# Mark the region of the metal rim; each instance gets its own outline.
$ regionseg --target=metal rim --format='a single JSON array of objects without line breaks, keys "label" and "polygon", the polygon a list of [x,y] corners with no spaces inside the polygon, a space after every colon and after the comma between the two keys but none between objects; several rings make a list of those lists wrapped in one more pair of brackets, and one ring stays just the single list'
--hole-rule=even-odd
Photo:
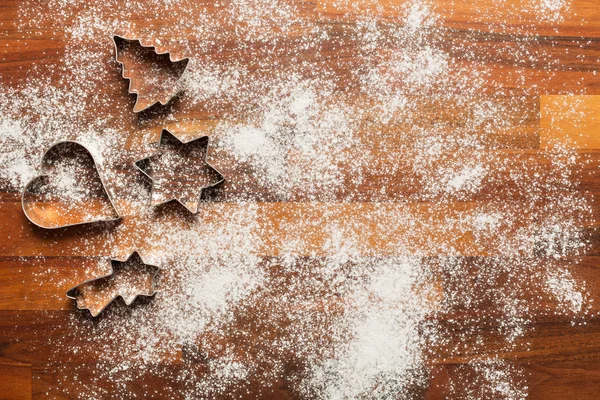
[{"label": "metal rim", "polygon": [[92,160],[96,171],[100,180],[103,189],[107,197],[112,208],[117,216],[116,218],[97,219],[97,220],[60,225],[51,227],[42,225],[30,217],[25,207],[28,202],[24,200],[28,188],[33,181],[50,176],[47,174],[41,174],[34,177],[27,182],[22,191],[21,200],[22,210],[29,221],[40,228],[49,229],[57,229],[74,226],[85,225],[93,223],[118,221],[123,219],[114,203],[100,172],[100,169],[98,164],[93,156],[92,152],[84,145],[76,141],[70,140],[63,140],[55,143],[45,151],[41,158],[40,169],[44,169],[44,162],[49,152],[57,146],[64,144],[74,144],[81,147],[88,153]]}]

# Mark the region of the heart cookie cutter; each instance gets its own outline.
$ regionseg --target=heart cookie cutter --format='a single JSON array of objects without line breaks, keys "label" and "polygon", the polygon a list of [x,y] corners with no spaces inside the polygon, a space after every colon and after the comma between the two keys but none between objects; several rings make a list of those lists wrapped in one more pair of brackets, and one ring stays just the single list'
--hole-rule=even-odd
[{"label": "heart cookie cutter", "polygon": [[36,213],[29,205],[31,202],[26,199],[27,194],[31,192],[27,190],[38,182],[42,183],[50,181],[50,174],[44,174],[38,175],[30,180],[24,187],[21,198],[21,203],[24,214],[30,222],[39,227],[46,229],[56,229],[74,226],[83,225],[100,222],[107,222],[118,221],[122,218],[119,214],[101,176],[99,167],[89,149],[80,143],[68,140],[58,142],[54,144],[43,154],[40,169],[43,170],[51,166],[47,156],[61,146],[73,146],[86,154],[91,160],[95,171],[99,180],[102,192],[106,197],[110,206],[115,216],[110,218],[100,218],[71,223],[51,225],[45,224],[31,215]]},{"label": "heart cookie cutter", "polygon": [[[123,260],[117,259],[110,259],[111,270],[108,274],[85,281],[68,290],[66,294],[68,298],[75,300],[77,308],[81,310],[85,309],[89,310],[91,315],[94,317],[98,316],[110,304],[119,297],[129,306],[140,296],[150,297],[154,296],[157,292],[155,288],[155,280],[161,268],[152,264],[145,263],[137,250]],[[136,294],[127,293],[121,290],[117,290],[103,301],[101,307],[94,307],[94,304],[86,302],[85,290],[82,288],[87,288],[93,292],[100,292],[110,289],[111,278],[117,276],[118,272],[126,268],[127,265],[136,263],[138,267],[142,266],[146,269],[150,269],[154,270],[150,275],[150,284],[148,290],[144,292],[140,292],[136,289]]]},{"label": "heart cookie cutter", "polygon": [[122,70],[121,76],[125,79],[129,80],[128,93],[136,95],[136,102],[134,106],[133,112],[138,113],[147,109],[157,104],[164,106],[167,104],[180,93],[182,92],[182,89],[178,89],[172,94],[162,99],[160,99],[151,104],[138,108],[138,102],[140,97],[140,93],[136,89],[132,89],[133,82],[133,78],[127,76],[127,70],[125,64],[119,60],[119,48],[124,43],[138,43],[140,47],[152,50],[156,53],[157,56],[168,55],[170,61],[174,64],[179,63],[183,63],[183,68],[178,79],[179,80],[186,70],[190,59],[188,56],[181,59],[173,59],[170,52],[158,52],[155,46],[151,45],[144,45],[140,39],[136,38],[128,38],[117,35],[113,35],[113,40],[115,51],[115,61],[121,66]]}]

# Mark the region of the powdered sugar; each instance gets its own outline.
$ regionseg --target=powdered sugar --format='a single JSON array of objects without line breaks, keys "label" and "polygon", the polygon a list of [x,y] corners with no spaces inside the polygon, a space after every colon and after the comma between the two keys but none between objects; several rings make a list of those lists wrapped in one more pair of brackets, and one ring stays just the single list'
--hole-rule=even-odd
[{"label": "powdered sugar", "polygon": [[309,381],[306,383],[311,391],[318,387],[318,397],[328,399],[360,398],[367,395],[379,398],[402,394],[414,383],[420,367],[421,355],[413,350],[419,347],[421,339],[417,329],[419,321],[427,315],[427,308],[425,304],[419,304],[423,297],[423,293],[415,293],[417,275],[419,268],[417,259],[393,259],[374,262],[371,281],[357,287],[355,292],[349,295],[347,307],[347,325],[339,325],[339,336],[336,341],[336,350],[333,357],[317,363],[311,368]]},{"label": "powdered sugar", "polygon": [[[500,321],[489,330],[498,337],[497,352],[528,349],[519,340],[528,334],[546,295],[558,304],[552,312],[579,317],[587,311],[585,287],[556,263],[585,254],[580,221],[590,217],[590,204],[582,195],[573,176],[582,162],[575,150],[559,147],[540,152],[529,127],[538,121],[531,114],[538,94],[535,84],[518,96],[508,90],[470,40],[439,26],[440,20],[428,2],[412,1],[394,18],[368,12],[346,24],[314,11],[312,3],[232,1],[211,5],[186,1],[106,1],[99,5],[77,0],[54,0],[21,8],[23,30],[47,27],[66,34],[65,56],[52,67],[60,70],[59,84],[44,78],[53,69],[31,68],[29,81],[2,91],[0,130],[5,150],[0,151],[1,176],[6,189],[17,192],[36,171],[42,152],[57,140],[77,139],[90,148],[117,203],[125,208],[125,222],[97,239],[83,239],[78,251],[117,258],[138,247],[146,261],[162,267],[156,299],[130,308],[114,307],[95,323],[75,313],[68,324],[73,333],[49,339],[58,361],[70,356],[101,361],[94,370],[58,368],[59,382],[72,396],[94,398],[109,397],[104,385],[114,385],[113,397],[150,397],[157,394],[134,383],[146,378],[163,380],[187,398],[210,398],[260,388],[265,391],[282,381],[299,396],[335,399],[408,397],[412,388],[425,385],[432,364],[443,355],[487,354],[490,337],[477,332],[491,320]],[[196,219],[173,209],[154,211],[147,206],[150,193],[131,163],[156,151],[157,135],[166,124],[180,138],[210,135],[210,160],[229,172],[227,185],[202,204]],[[168,110],[131,121],[131,104],[113,61],[111,33],[141,33],[148,42],[193,59],[181,81],[185,94]],[[512,378],[517,370],[508,360],[475,358],[465,364],[477,378],[467,397],[525,398],[528,384]],[[524,6],[543,17],[558,20],[566,4],[544,0]],[[136,21],[170,13],[174,25],[143,31]],[[529,41],[514,45],[530,58]],[[545,63],[553,55],[538,55]],[[103,349],[97,355],[90,342]]]},{"label": "powdered sugar", "polygon": [[27,161],[26,153],[29,149],[27,148],[33,143],[29,143],[30,139],[24,132],[20,121],[16,120],[11,120],[5,117],[0,122],[0,131],[2,132],[3,144],[8,149],[0,154],[0,162],[3,167],[0,171],[0,178],[7,181],[10,188],[17,188],[21,187],[35,175],[35,170],[31,164]]}]

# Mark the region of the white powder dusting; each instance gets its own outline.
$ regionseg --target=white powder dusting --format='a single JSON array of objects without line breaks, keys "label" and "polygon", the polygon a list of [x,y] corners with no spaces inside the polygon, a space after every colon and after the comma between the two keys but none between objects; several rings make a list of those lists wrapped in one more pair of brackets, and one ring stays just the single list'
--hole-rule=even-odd
[{"label": "white powder dusting", "polygon": [[337,329],[343,329],[336,343],[334,357],[313,365],[308,383],[308,391],[318,388],[318,398],[330,399],[360,398],[366,396],[373,398],[384,398],[405,393],[407,388],[417,379],[415,375],[420,367],[421,355],[414,349],[419,348],[421,339],[417,328],[419,322],[427,315],[427,307],[423,303],[423,293],[417,293],[415,285],[419,268],[418,260],[408,259],[393,259],[374,263],[371,281],[357,287],[355,292],[349,295],[346,312],[347,325],[340,325]]},{"label": "white powder dusting", "polygon": [[563,270],[561,271],[556,271],[551,275],[549,275],[547,283],[549,292],[554,295],[560,304],[569,312],[577,314],[583,312],[584,302],[584,292],[582,291],[581,284],[576,281],[568,270]]},{"label": "white powder dusting", "polygon": [[512,366],[505,361],[500,359],[490,359],[472,363],[475,371],[481,373],[484,382],[478,382],[480,388],[474,388],[469,398],[476,399],[484,397],[491,397],[509,400],[519,400],[527,397],[526,386],[520,387],[515,384],[522,380],[514,376],[519,373],[518,369]]},{"label": "white powder dusting", "polygon": [[0,155],[0,164],[2,167],[0,170],[0,179],[5,180],[9,188],[19,188],[25,185],[35,174],[35,170],[27,160],[26,154],[28,147],[33,144],[28,142],[31,140],[24,132],[21,122],[17,120],[13,120],[3,117],[0,121],[1,145],[5,150]]},{"label": "white powder dusting", "polygon": [[[585,255],[586,245],[580,227],[591,215],[591,206],[578,189],[576,176],[581,160],[575,150],[560,147],[536,152],[538,137],[529,133],[538,121],[531,101],[539,95],[535,81],[522,76],[523,93],[515,96],[495,74],[487,56],[468,39],[443,28],[429,1],[414,1],[397,8],[398,17],[383,17],[379,6],[361,16],[316,14],[312,3],[237,0],[209,5],[177,0],[90,3],[83,0],[51,0],[45,3],[25,3],[20,10],[20,32],[59,32],[65,38],[65,52],[48,66],[30,66],[26,83],[0,80],[0,181],[4,190],[17,193],[38,170],[41,154],[57,140],[78,140],[92,151],[115,202],[125,210],[125,222],[100,236],[84,237],[74,253],[98,250],[93,256],[123,258],[128,250],[139,248],[146,262],[162,266],[156,298],[127,307],[117,304],[96,321],[74,312],[68,322],[57,320],[57,330],[67,322],[72,333],[48,337],[54,360],[93,360],[98,366],[55,367],[57,391],[82,398],[176,397],[197,398],[259,396],[282,384],[302,398],[409,398],[415,389],[426,386],[432,364],[445,357],[477,355],[457,368],[456,380],[448,386],[455,397],[519,399],[527,397],[527,382],[515,378],[521,371],[507,360],[482,358],[492,339],[480,333],[482,326],[491,329],[499,353],[528,349],[523,343],[548,295],[557,303],[553,313],[581,318],[589,307],[585,287],[560,262]],[[167,209],[155,212],[147,206],[150,193],[131,163],[156,151],[157,136],[166,124],[178,135],[210,135],[210,160],[231,172],[227,184],[202,206],[195,219]],[[139,35],[162,50],[193,58],[181,82],[185,92],[172,108],[131,121],[131,102],[113,59],[110,34]],[[529,15],[550,23],[560,21],[569,4],[561,0],[535,0],[507,13]],[[551,65],[560,59],[526,39],[513,44],[524,61]],[[143,31],[136,21],[171,14],[173,24]],[[77,189],[72,176],[58,186]],[[143,382],[161,382],[163,393]],[[548,84],[553,83],[553,71],[546,71]],[[102,262],[89,273],[102,271]],[[36,275],[34,284],[47,282]]]},{"label": "white powder dusting", "polygon": [[533,2],[533,8],[536,14],[536,15],[540,17],[542,21],[555,22],[555,23],[564,20],[564,14],[570,4],[570,0],[538,0]]},{"label": "white powder dusting", "polygon": [[485,171],[482,166],[478,165],[474,167],[466,167],[461,170],[455,175],[451,177],[447,184],[447,191],[452,192],[452,191],[467,190],[473,192],[480,186],[483,179],[485,175]]}]

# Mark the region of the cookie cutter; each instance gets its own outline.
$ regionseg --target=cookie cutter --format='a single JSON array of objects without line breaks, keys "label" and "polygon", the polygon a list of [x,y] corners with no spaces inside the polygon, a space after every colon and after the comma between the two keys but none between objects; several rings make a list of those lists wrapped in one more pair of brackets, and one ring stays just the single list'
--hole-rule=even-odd
[{"label": "cookie cutter", "polygon": [[[68,290],[65,295],[71,299],[75,300],[77,308],[81,310],[88,309],[93,318],[97,316],[119,297],[129,306],[140,296],[149,297],[153,296],[158,292],[155,288],[155,281],[157,276],[161,269],[155,265],[145,263],[137,250],[135,250],[124,260],[110,258],[110,263],[111,269],[109,273],[105,275],[85,281]],[[126,265],[131,261],[138,261],[146,267],[151,267],[156,270],[152,273],[150,288],[148,292],[142,293],[137,293],[133,296],[126,296],[123,292],[119,292],[114,295],[98,310],[95,313],[91,308],[87,307],[85,301],[80,297],[81,293],[81,287],[86,285],[101,284],[103,283],[99,281],[106,281],[111,277],[125,265]],[[114,267],[118,265],[119,262],[120,267]]]},{"label": "cookie cutter", "polygon": [[139,92],[131,87],[134,79],[126,77],[126,68],[123,62],[119,61],[118,54],[119,56],[119,42],[138,43],[143,48],[151,49],[158,55],[169,55],[169,60],[173,63],[185,63],[178,81],[184,74],[187,68],[190,58],[186,57],[177,60],[173,59],[170,52],[158,52],[155,46],[151,45],[144,45],[140,39],[136,38],[128,38],[114,34],[113,36],[113,40],[115,51],[115,60],[122,68],[121,77],[129,81],[128,88],[128,93],[136,95],[136,102],[134,105],[133,113],[138,113],[147,109],[157,104],[164,106],[166,105],[174,98],[184,90],[179,88],[170,96],[162,100],[158,100],[153,103],[142,108],[137,108],[137,104],[139,99]]},{"label": "cookie cutter", "polygon": [[28,213],[26,205],[28,203],[25,198],[28,188],[38,180],[49,180],[49,174],[40,174],[29,180],[23,189],[21,197],[21,205],[24,213],[28,220],[35,225],[41,228],[48,229],[55,229],[101,222],[111,222],[118,221],[122,219],[112,199],[100,172],[100,169],[90,150],[85,146],[78,142],[70,140],[65,140],[54,143],[49,149],[44,152],[40,165],[42,171],[46,166],[46,158],[51,151],[58,146],[68,144],[77,146],[84,150],[89,156],[93,162],[94,168],[100,181],[102,189],[108,200],[110,205],[116,216],[115,218],[107,218],[95,219],[87,221],[72,223],[54,226],[46,226],[32,218]]},{"label": "cookie cutter", "polygon": [[[208,136],[203,136],[190,140],[186,142],[182,141],[176,136],[166,129],[163,129],[160,136],[159,143],[159,151],[148,157],[134,162],[135,167],[139,170],[152,181],[152,184],[150,200],[150,206],[159,206],[168,203],[172,201],[176,201],[183,206],[190,212],[193,214],[198,214],[202,194],[202,190],[214,187],[224,182],[225,178],[222,173],[207,162],[206,158],[208,154]],[[170,137],[182,145],[191,145],[201,140],[207,139],[206,150],[204,154],[204,162],[209,168],[215,172],[219,179],[214,183],[199,188],[198,200],[195,202],[196,206],[195,209],[191,209],[178,198],[174,197],[155,203],[152,202],[154,191],[154,180],[143,165],[144,162],[148,162],[152,158],[161,155],[162,153],[160,149],[163,143],[164,137]]]}]

